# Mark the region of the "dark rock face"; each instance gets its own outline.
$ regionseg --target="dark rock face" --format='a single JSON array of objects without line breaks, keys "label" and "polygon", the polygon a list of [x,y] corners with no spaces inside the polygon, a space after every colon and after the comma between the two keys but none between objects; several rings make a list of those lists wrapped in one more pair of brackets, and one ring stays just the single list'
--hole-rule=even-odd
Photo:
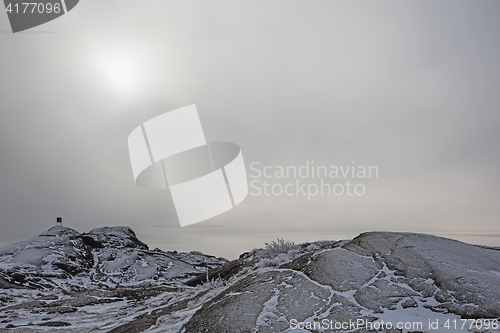
[{"label": "dark rock face", "polygon": [[141,241],[136,237],[135,232],[131,228],[123,226],[119,226],[115,227],[105,227],[97,228],[92,230],[88,233],[82,235],[83,237],[90,238],[94,241],[94,244],[101,244],[101,247],[105,247],[122,248],[122,247],[137,248],[145,250],[149,249],[147,245]]},{"label": "dark rock face", "polygon": [[234,260],[220,267],[210,270],[207,275],[202,274],[195,277],[185,282],[186,285],[194,287],[202,284],[207,282],[208,277],[208,281],[213,280],[220,278],[221,279],[228,280],[232,277],[239,273],[242,268],[252,266],[247,262],[243,260],[239,259],[238,260]]},{"label": "dark rock face", "polygon": [[96,240],[92,237],[87,235],[82,235],[82,240],[84,243],[84,244],[89,246],[92,248],[103,248],[104,246],[101,242]]}]

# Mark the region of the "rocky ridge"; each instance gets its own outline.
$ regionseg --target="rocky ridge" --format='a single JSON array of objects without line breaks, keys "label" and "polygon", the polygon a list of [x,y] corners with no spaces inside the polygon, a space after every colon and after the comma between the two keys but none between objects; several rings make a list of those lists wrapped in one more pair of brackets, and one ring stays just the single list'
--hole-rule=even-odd
[{"label": "rocky ridge", "polygon": [[118,284],[129,285],[147,281],[182,279],[200,274],[211,268],[217,267],[227,262],[226,259],[205,255],[199,252],[185,253],[167,252],[156,249],[151,251],[146,244],[139,240],[131,228],[118,226],[97,228],[82,234],[70,228],[56,226],[27,241],[18,242],[0,249],[0,288],[24,288],[46,290],[57,288],[76,291],[87,289],[100,285],[113,286]]},{"label": "rocky ridge", "polygon": [[[467,332],[500,332],[493,323],[500,321],[500,249],[472,245],[432,235],[388,232],[367,232],[351,240],[329,241],[295,244],[278,240],[261,249],[255,249],[230,262],[195,252],[188,254],[147,250],[147,246],[136,238],[132,230],[122,226],[120,230],[102,228],[80,235],[70,230],[49,230],[50,242],[60,244],[42,256],[31,253],[31,274],[59,272],[65,276],[41,281],[59,287],[50,289],[39,281],[18,282],[3,280],[5,293],[0,297],[0,328],[10,332],[181,332],[185,333],[214,332]],[[17,253],[11,247],[0,249],[3,274],[14,265],[28,271],[26,256],[15,257],[23,251],[31,251],[32,247],[17,244],[14,248],[21,248]],[[360,321],[371,325],[390,322],[422,323],[411,329],[360,327],[342,329],[333,325]],[[469,319],[483,326],[448,329],[443,325],[461,319]],[[75,288],[73,284],[53,281],[81,278],[90,273],[89,285],[98,287]],[[57,254],[56,247],[73,256],[65,262]],[[440,323],[437,330],[428,328],[429,321]],[[312,327],[324,321],[332,323],[330,327]],[[44,261],[47,256],[53,256],[50,270]],[[81,250],[80,241],[92,256]],[[176,264],[170,267],[166,260]],[[211,269],[202,273],[204,267]]]}]

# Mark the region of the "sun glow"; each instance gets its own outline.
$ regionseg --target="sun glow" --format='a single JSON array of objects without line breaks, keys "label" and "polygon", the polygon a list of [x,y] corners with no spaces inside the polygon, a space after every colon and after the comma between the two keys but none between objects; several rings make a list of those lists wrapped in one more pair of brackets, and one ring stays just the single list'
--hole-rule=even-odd
[{"label": "sun glow", "polygon": [[114,86],[123,87],[127,87],[132,85],[134,81],[134,72],[132,64],[122,59],[118,59],[113,62],[115,63],[111,63],[107,66],[106,73],[108,79]]},{"label": "sun glow", "polygon": [[118,93],[124,93],[129,94],[137,91],[140,87],[144,70],[141,61],[132,55],[124,53],[111,53],[101,57],[98,62],[98,69],[101,79],[108,88]]}]

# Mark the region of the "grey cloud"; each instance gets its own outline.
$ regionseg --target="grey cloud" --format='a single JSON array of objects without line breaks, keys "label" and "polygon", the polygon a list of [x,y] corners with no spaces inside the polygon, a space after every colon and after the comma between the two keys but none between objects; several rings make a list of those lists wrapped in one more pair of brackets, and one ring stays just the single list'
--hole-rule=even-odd
[{"label": "grey cloud", "polygon": [[[0,243],[4,245],[39,233],[52,225],[57,215],[65,216],[65,224],[82,232],[101,225],[130,225],[144,242],[167,249],[193,249],[230,257],[280,236],[302,242],[313,237],[328,238],[350,237],[367,230],[393,230],[433,232],[498,232],[499,168],[500,82],[499,3],[491,1],[378,1],[313,1],[194,1],[102,2],[84,1],[65,16],[33,30],[55,32],[44,34],[0,34],[0,113],[0,219],[2,227]],[[328,166],[355,163],[380,166],[380,179],[370,180],[364,198],[352,198],[250,197],[237,208],[203,224],[214,228],[177,228],[176,213],[168,193],[141,189],[135,186],[128,161],[127,136],[133,128],[161,113],[196,103],[207,140],[238,143],[248,166],[253,160],[272,165],[300,165],[309,159]],[[133,57],[137,84],[125,90],[112,86],[99,62],[116,62],[122,57]],[[6,14],[0,15],[0,31],[9,30]],[[498,238],[483,237],[484,241],[498,245]]]}]

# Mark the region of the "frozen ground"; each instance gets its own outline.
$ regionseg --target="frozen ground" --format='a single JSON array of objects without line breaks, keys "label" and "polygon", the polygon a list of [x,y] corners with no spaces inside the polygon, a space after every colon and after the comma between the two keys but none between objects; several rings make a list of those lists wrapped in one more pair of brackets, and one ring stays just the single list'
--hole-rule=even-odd
[{"label": "frozen ground", "polygon": [[[179,253],[148,250],[146,245],[138,240],[131,229],[123,227],[97,229],[81,235],[70,229],[53,229],[31,240],[0,249],[1,286],[0,293],[0,331],[19,332],[307,332],[500,332],[495,321],[500,319],[500,250],[472,245],[430,235],[376,232],[362,234],[352,240],[319,242],[296,245],[284,242],[277,242],[241,255],[239,259],[230,262],[199,253]],[[387,327],[389,322],[392,326],[400,325],[401,329]]]}]

